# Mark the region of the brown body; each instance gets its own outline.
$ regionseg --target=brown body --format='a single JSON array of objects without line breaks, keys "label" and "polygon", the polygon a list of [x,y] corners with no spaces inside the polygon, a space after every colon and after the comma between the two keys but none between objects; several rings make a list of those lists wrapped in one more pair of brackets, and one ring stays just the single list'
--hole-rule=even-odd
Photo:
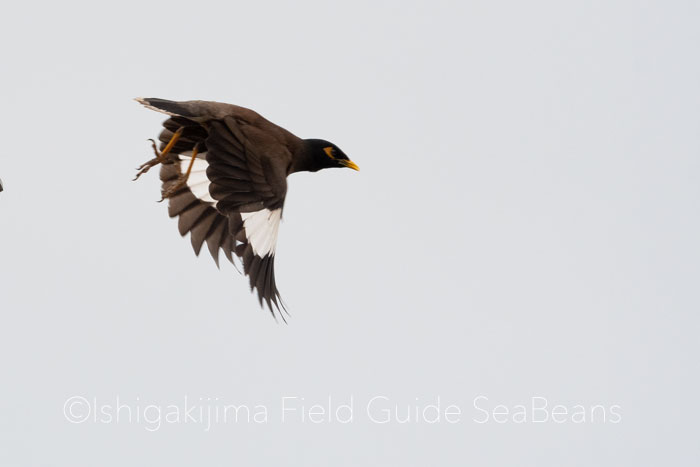
[{"label": "brown body", "polygon": [[287,188],[286,177],[296,171],[313,171],[333,167],[358,168],[338,147],[324,140],[304,140],[249,109],[231,104],[203,101],[188,101],[178,102],[155,98],[139,98],[138,102],[149,108],[169,115],[160,136],[161,146],[156,158],[142,165],[136,178],[154,165],[161,164],[162,193],[169,201],[169,216],[179,218],[178,225],[181,235],[191,234],[192,245],[197,255],[205,241],[217,265],[219,249],[233,262],[233,254],[241,258],[245,274],[249,276],[251,288],[257,289],[260,302],[265,300],[272,313],[274,304],[279,311],[281,301],[274,280],[274,246]]}]

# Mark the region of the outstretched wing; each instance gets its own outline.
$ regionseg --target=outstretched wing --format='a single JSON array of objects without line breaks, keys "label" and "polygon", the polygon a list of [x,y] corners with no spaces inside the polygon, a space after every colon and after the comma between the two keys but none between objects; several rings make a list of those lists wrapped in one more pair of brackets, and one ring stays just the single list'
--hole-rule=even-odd
[{"label": "outstretched wing", "polygon": [[206,148],[203,143],[207,136],[206,130],[197,123],[180,117],[173,117],[163,122],[164,130],[160,133],[161,149],[170,141],[177,128],[183,128],[182,136],[174,147],[168,160],[161,165],[160,176],[164,193],[177,183],[179,176],[187,170],[194,145],[198,144],[201,151],[194,164],[187,184],[168,198],[168,212],[170,217],[178,217],[178,229],[182,237],[190,233],[191,243],[197,257],[205,241],[212,257],[218,266],[220,249],[232,264],[235,241],[228,228],[228,218],[217,210],[214,205],[215,201],[208,194],[208,180],[206,176]]},{"label": "outstretched wing", "polygon": [[[161,148],[167,143],[178,128],[183,128],[182,135],[171,151],[169,161],[161,167],[163,191],[176,182],[179,175],[187,171],[195,144],[199,147],[187,184],[169,198],[169,213],[171,217],[179,216],[178,226],[182,236],[190,232],[192,245],[197,255],[205,241],[218,265],[218,249],[222,250],[230,260],[232,252],[241,258],[245,275],[249,277],[251,290],[256,289],[261,304],[265,301],[271,312],[285,310],[275,282],[274,271],[275,246],[287,187],[286,174],[291,158],[290,152],[282,142],[272,138],[252,122],[258,115],[246,109],[225,104],[197,102],[189,103],[168,101],[157,99],[139,99],[142,104],[172,116],[162,124],[165,128],[160,136]],[[244,111],[242,115],[235,115],[238,109]]]},{"label": "outstretched wing", "polygon": [[208,190],[217,210],[228,217],[228,227],[236,242],[235,253],[242,258],[245,274],[249,276],[251,289],[257,289],[260,304],[264,299],[272,313],[274,306],[284,309],[275,281],[274,272],[275,247],[287,188],[286,177],[287,160],[291,160],[291,156],[282,144],[271,144],[263,146],[252,143],[250,139],[256,132],[254,127],[246,128],[245,122],[238,121],[231,115],[222,119],[208,122],[208,129],[206,161],[208,165],[206,176],[210,183]]}]

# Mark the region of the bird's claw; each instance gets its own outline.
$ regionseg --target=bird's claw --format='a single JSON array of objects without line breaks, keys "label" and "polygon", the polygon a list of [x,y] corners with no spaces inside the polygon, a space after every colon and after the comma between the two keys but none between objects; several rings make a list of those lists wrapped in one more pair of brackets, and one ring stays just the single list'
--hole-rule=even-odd
[{"label": "bird's claw", "polygon": [[148,172],[150,168],[165,161],[166,157],[183,133],[184,127],[180,127],[174,134],[162,152],[159,152],[154,139],[148,139],[151,143],[154,152],[156,157],[146,162],[137,168],[138,172],[133,180],[134,182],[142,175]]},{"label": "bird's claw", "polygon": [[157,202],[161,202],[177,193],[180,189],[186,186],[186,182],[188,178],[188,174],[181,174],[175,182],[171,184],[168,188],[162,191],[162,198]]},{"label": "bird's claw", "polygon": [[136,169],[138,172],[133,180],[134,181],[135,181],[142,175],[146,173],[150,170],[150,168],[160,163],[160,159],[157,157],[155,158],[150,160],[141,165]]}]

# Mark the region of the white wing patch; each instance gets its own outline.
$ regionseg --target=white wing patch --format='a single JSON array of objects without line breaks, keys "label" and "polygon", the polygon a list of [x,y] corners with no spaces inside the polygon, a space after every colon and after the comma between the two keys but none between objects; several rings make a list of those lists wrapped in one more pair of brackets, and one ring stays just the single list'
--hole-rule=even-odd
[{"label": "white wing patch", "polygon": [[[202,201],[206,202],[213,205],[217,205],[217,201],[210,196],[209,189],[210,182],[207,177],[206,172],[208,165],[207,161],[199,156],[206,157],[206,152],[199,154],[195,160],[190,174],[186,182],[188,187],[195,197]],[[185,174],[189,166],[191,158],[191,152],[187,152],[179,155],[180,159],[180,172]]]},{"label": "white wing patch", "polygon": [[266,208],[259,211],[239,214],[243,220],[246,237],[254,252],[257,256],[262,257],[266,255],[274,255],[280,222],[282,209],[280,208],[271,211]]},{"label": "white wing patch", "polygon": [[[257,256],[274,255],[281,217],[282,209],[270,210],[266,208],[259,211],[244,213],[240,213],[242,219],[246,237],[254,252]],[[206,153],[200,153],[195,160],[186,183],[193,195],[200,200],[216,206],[217,201],[211,197],[209,190],[210,182],[206,174],[208,164],[206,160],[199,157],[206,157]],[[181,173],[186,173],[191,159],[191,151],[179,155]]]}]

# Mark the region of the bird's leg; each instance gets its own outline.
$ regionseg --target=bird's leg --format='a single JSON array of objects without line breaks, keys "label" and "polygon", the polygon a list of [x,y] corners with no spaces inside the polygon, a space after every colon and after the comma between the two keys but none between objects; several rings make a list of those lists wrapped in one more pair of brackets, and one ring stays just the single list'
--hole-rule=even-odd
[{"label": "bird's leg", "polygon": [[185,173],[180,175],[177,181],[170,185],[167,189],[163,190],[162,194],[162,198],[160,201],[170,197],[183,187],[185,186],[193,167],[196,158],[198,153],[198,148],[199,144],[197,142],[193,149],[191,158],[187,169]]},{"label": "bird's leg", "polygon": [[163,151],[159,153],[154,140],[150,139],[156,157],[144,163],[137,168],[138,172],[133,181],[137,180],[141,175],[146,173],[150,168],[163,162],[164,162],[166,157],[172,148],[177,142],[181,136],[184,129],[184,127],[180,127],[173,135]]}]

